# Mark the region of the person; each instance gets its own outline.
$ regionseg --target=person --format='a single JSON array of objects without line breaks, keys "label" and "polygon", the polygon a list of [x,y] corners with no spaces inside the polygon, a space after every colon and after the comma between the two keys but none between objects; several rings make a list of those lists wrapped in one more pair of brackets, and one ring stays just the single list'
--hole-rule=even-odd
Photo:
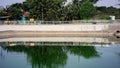
[{"label": "person", "polygon": [[30,18],[30,23],[34,23],[34,18]]},{"label": "person", "polygon": [[96,20],[95,22],[96,18],[96,15],[94,15],[93,19],[92,24],[96,24]]},{"label": "person", "polygon": [[10,24],[10,22],[8,18],[7,18],[5,22],[3,23],[7,24]]}]

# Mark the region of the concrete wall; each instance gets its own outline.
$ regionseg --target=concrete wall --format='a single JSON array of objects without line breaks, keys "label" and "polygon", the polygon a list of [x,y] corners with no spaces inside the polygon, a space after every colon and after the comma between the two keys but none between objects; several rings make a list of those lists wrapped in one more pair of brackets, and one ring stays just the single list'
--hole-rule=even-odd
[{"label": "concrete wall", "polygon": [[99,31],[106,30],[110,27],[109,26],[108,24],[62,24],[60,25],[0,25],[0,31],[6,31],[10,30],[15,31]]},{"label": "concrete wall", "polygon": [[116,31],[120,31],[120,24],[110,24],[109,26],[109,30],[107,31],[115,33]]},{"label": "concrete wall", "polygon": [[[86,42],[91,43],[95,42],[100,43],[109,43],[110,41],[106,38],[101,38],[89,37],[26,37],[24,38],[10,38],[0,39],[0,42],[7,42],[5,41],[14,42],[21,41],[25,41],[28,42],[26,41],[30,42],[28,41],[37,42]],[[50,39],[52,38],[52,40]]]}]

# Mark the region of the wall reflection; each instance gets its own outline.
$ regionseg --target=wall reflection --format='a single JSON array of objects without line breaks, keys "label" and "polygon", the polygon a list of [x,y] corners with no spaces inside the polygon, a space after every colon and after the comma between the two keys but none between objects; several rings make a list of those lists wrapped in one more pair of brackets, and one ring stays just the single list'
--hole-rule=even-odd
[{"label": "wall reflection", "polygon": [[13,47],[7,46],[5,46],[1,48],[3,48],[3,49],[8,51],[9,52],[15,52],[22,53],[24,52],[27,56],[27,61],[31,63],[32,67],[33,68],[45,68],[43,67],[48,68],[58,68],[58,66],[62,68],[63,68],[67,61],[68,56],[67,55],[68,53],[80,56],[82,56],[87,59],[93,58],[95,57],[99,57],[99,56],[98,52],[97,52],[95,47],[93,46],[36,46],[32,47],[28,46],[11,46]]},{"label": "wall reflection", "polygon": [[[3,45],[4,46],[98,46],[105,47],[109,47],[111,43],[100,43],[92,42],[94,43],[80,42],[26,42],[20,41],[22,42],[0,42],[1,46]],[[115,44],[113,41],[112,44]]]}]

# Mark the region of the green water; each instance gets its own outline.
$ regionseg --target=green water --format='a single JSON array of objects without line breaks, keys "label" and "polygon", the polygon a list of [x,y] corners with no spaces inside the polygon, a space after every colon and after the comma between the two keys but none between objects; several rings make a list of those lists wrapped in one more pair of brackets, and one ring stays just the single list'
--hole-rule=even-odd
[{"label": "green water", "polygon": [[11,46],[5,46],[1,44],[2,46],[0,48],[0,68],[120,68],[120,44],[110,44],[103,46],[98,46],[94,44],[93,45],[95,46],[31,46],[33,47],[27,46],[15,46],[9,47]]}]

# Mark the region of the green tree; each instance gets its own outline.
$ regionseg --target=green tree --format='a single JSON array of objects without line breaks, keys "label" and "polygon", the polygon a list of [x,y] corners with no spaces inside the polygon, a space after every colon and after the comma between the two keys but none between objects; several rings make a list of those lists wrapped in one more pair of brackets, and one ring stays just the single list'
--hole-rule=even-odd
[{"label": "green tree", "polygon": [[11,16],[11,19],[14,20],[18,20],[22,14],[20,10],[22,6],[22,4],[20,3],[15,3],[17,4],[12,4],[12,5],[6,8],[6,10],[9,16]]},{"label": "green tree", "polygon": [[92,4],[97,2],[99,0],[73,0],[73,4],[71,4],[67,6],[64,7],[67,8],[67,11],[65,19],[70,20],[80,20],[81,18],[80,12],[80,8],[82,5],[84,3],[88,1],[92,2],[90,3]]},{"label": "green tree", "polygon": [[63,15],[67,15],[65,17],[65,20],[76,20],[80,19],[79,14],[78,16],[79,11],[78,6],[74,4],[73,4],[66,6],[64,9],[65,13],[64,11],[65,14]]},{"label": "green tree", "polygon": [[117,17],[115,18],[120,18],[120,9],[119,9],[112,7],[97,7],[97,15],[99,15],[99,17],[104,19],[105,18],[109,18],[110,15],[113,15]]},{"label": "green tree", "polygon": [[26,3],[30,9],[31,10],[29,10],[32,16],[34,16],[34,18],[41,20],[59,20],[59,18],[60,14],[59,16],[61,9],[62,6],[63,8],[63,5],[66,0],[26,0]]},{"label": "green tree", "polygon": [[91,2],[87,1],[83,3],[80,8],[79,14],[82,19],[89,19],[93,17],[95,13],[96,9]]},{"label": "green tree", "polygon": [[4,16],[8,16],[7,15],[6,9],[2,6],[0,6],[0,17]]}]

